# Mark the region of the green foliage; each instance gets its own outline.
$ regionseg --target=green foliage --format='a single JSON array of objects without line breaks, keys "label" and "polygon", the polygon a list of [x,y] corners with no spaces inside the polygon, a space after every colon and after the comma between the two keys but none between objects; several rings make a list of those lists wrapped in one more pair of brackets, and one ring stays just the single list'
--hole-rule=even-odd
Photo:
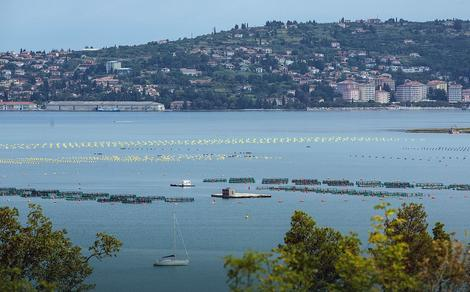
[{"label": "green foliage", "polygon": [[447,100],[447,94],[445,91],[445,90],[440,89],[436,89],[430,88],[429,91],[428,95],[428,99],[432,100],[445,101]]},{"label": "green foliage", "polygon": [[403,243],[407,245],[409,253],[406,261],[406,269],[408,273],[415,274],[420,270],[420,264],[425,258],[429,258],[432,244],[432,238],[427,231],[428,226],[427,221],[427,216],[425,211],[423,205],[412,203],[408,205],[404,205],[399,209],[395,218],[386,222],[386,232],[388,237],[393,239],[397,243]]},{"label": "green foliage", "polygon": [[0,291],[17,291],[26,292],[35,291],[33,285],[21,276],[21,271],[17,268],[13,269],[9,268],[0,268]]},{"label": "green foliage", "polygon": [[[382,24],[356,23],[347,23],[343,29],[335,23],[319,24],[313,21],[303,23],[274,21],[268,21],[265,26],[253,27],[243,24],[235,29],[167,43],[152,42],[142,45],[112,47],[90,52],[73,52],[67,66],[78,65],[77,61],[84,55],[97,61],[97,66],[79,77],[84,82],[69,85],[68,89],[57,95],[59,84],[41,87],[33,99],[40,102],[51,99],[73,99],[72,92],[79,94],[81,99],[100,100],[154,100],[165,103],[167,107],[174,100],[188,100],[193,102],[191,109],[215,110],[249,108],[274,108],[266,99],[270,97],[284,97],[289,89],[300,90],[303,85],[294,80],[293,76],[310,76],[309,84],[318,83],[310,98],[297,98],[296,102],[283,104],[281,108],[301,108],[319,106],[358,106],[344,103],[329,85],[318,82],[333,72],[322,71],[328,65],[332,65],[338,74],[349,72],[354,66],[361,70],[377,70],[383,73],[380,67],[392,65],[392,58],[399,60],[404,67],[417,66],[428,66],[431,70],[422,73],[387,72],[392,74],[398,85],[409,79],[426,82],[439,76],[461,83],[467,88],[470,84],[466,77],[470,75],[470,56],[467,49],[470,45],[470,21],[454,20],[452,26],[444,21],[418,22],[391,19]],[[116,59],[123,61],[123,66],[133,68],[133,76],[119,77],[123,85],[119,93],[86,84],[88,79],[104,76],[103,62]],[[133,91],[132,85],[158,84],[161,97],[152,97]],[[448,105],[445,92],[436,90],[430,92],[429,98],[439,102],[421,105],[426,106]],[[185,76],[178,71],[182,68],[193,68],[201,71],[201,76],[195,77]],[[210,79],[210,83],[203,85],[189,82],[193,79]],[[254,98],[250,97],[240,88],[251,85]],[[341,43],[341,52],[331,47],[332,40]],[[311,66],[324,72],[316,73],[310,72]],[[257,73],[256,68],[264,68],[264,73]],[[163,67],[171,69],[169,73],[162,72]],[[418,53],[421,57],[409,57],[413,53]],[[242,33],[244,37],[233,37],[237,33]],[[251,53],[243,49],[250,48]],[[341,57],[347,57],[344,63]],[[234,67],[227,68],[228,63]]]},{"label": "green foliage", "polygon": [[233,291],[255,291],[261,280],[261,276],[265,275],[268,271],[267,264],[269,264],[269,254],[259,253],[248,251],[240,259],[232,256],[227,256],[225,259],[225,265],[228,269],[228,274],[230,279],[229,286]]},{"label": "green foliage", "polygon": [[82,255],[80,247],[74,246],[68,237],[66,230],[53,230],[52,222],[44,216],[39,205],[30,204],[30,208],[25,227],[20,223],[18,210],[6,207],[0,208],[0,280],[7,287],[18,287],[19,291],[40,290],[81,291],[91,289],[94,285],[85,283],[86,278],[92,273],[92,269],[88,262],[93,258],[100,260],[109,256],[115,256],[121,247],[121,242],[113,237],[103,233],[98,233],[96,241],[90,249],[89,257]]},{"label": "green foliage", "polygon": [[335,266],[339,258],[343,255],[345,246],[349,246],[352,243],[350,250],[358,250],[355,238],[349,238],[344,236],[339,232],[331,228],[325,227],[318,227],[313,219],[303,212],[297,211],[292,215],[291,228],[286,234],[284,240],[284,245],[280,245],[278,249],[281,257],[289,268],[305,276],[308,284],[306,285],[309,290],[325,290],[329,284],[338,280],[338,275]]},{"label": "green foliage", "polygon": [[389,208],[389,204],[385,203],[375,207],[384,214],[372,217],[372,230],[369,235],[367,249],[361,251],[361,244],[355,235],[343,235],[334,229],[326,227],[318,227],[313,219],[303,212],[296,211],[292,217],[290,230],[286,233],[283,244],[268,254],[250,251],[240,258],[230,256],[225,259],[229,286],[232,291],[463,291],[468,289],[470,284],[470,271],[469,248],[454,239],[444,229],[444,225],[436,222],[432,237],[427,230],[427,217],[422,205],[412,203],[403,205],[397,210]]}]

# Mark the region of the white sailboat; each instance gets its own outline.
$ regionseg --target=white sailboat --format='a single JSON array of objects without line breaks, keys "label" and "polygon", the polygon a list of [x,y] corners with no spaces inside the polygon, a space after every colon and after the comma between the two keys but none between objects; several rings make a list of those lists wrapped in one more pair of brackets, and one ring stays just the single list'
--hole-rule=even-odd
[{"label": "white sailboat", "polygon": [[[185,266],[189,265],[189,257],[184,241],[182,234],[178,226],[177,218],[175,213],[173,213],[173,248],[173,254],[166,256],[163,257],[155,261],[154,266]],[[178,234],[182,242],[185,252],[186,258],[184,258],[178,259],[176,255],[176,246],[177,236]]]}]

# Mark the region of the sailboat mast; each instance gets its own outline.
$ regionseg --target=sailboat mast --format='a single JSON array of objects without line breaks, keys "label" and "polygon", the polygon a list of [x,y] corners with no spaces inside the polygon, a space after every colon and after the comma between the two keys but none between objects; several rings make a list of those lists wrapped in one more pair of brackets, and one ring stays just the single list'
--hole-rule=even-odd
[{"label": "sailboat mast", "polygon": [[179,235],[185,251],[186,257],[186,259],[189,259],[189,256],[186,246],[182,233],[179,227],[179,224],[176,218],[176,225],[178,229],[177,228],[178,235]]},{"label": "sailboat mast", "polygon": [[176,257],[176,215],[174,211],[173,214],[173,253]]}]

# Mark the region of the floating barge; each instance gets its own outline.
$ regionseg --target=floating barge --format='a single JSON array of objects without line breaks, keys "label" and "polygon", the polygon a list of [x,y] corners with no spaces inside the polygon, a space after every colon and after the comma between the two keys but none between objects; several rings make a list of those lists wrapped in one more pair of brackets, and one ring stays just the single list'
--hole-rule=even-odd
[{"label": "floating barge", "polygon": [[395,181],[393,182],[384,182],[383,185],[387,188],[400,188],[404,189],[409,188],[414,188],[414,185],[409,182],[405,182]]},{"label": "floating barge", "polygon": [[354,183],[350,182],[352,181],[341,179],[343,180],[323,180],[323,182],[322,183],[328,186],[334,186],[338,187],[343,186],[354,186]]},{"label": "floating barge", "polygon": [[382,182],[378,181],[369,181],[359,180],[361,181],[356,181],[356,185],[357,187],[366,188],[374,188],[381,187],[383,186]]},{"label": "floating barge", "polygon": [[253,184],[255,183],[255,179],[251,177],[247,177],[245,178],[231,178],[229,179],[229,183],[238,184]]},{"label": "floating barge", "polygon": [[152,203],[152,199],[148,197],[135,197],[137,198],[129,199],[125,199],[121,202],[124,204],[148,204]]},{"label": "floating barge", "polygon": [[321,181],[320,181],[316,179],[292,179],[292,183],[296,185],[321,185]]},{"label": "floating barge", "polygon": [[169,203],[179,203],[194,202],[194,198],[192,197],[165,197],[164,202]]},{"label": "floating barge", "polygon": [[271,187],[258,187],[257,190],[283,191],[288,192],[303,192],[307,193],[310,192],[320,194],[346,195],[353,196],[381,197],[422,197],[425,196],[421,193],[414,193],[396,192],[376,191],[366,190],[344,189],[320,188],[308,187],[286,186],[279,186],[275,187],[273,186]]},{"label": "floating barge", "polygon": [[230,188],[224,188],[226,189],[222,189],[222,193],[220,194],[213,194],[210,196],[215,198],[230,199],[235,199],[254,198],[269,198],[273,197],[271,195],[263,194],[242,193],[236,193],[234,189]]},{"label": "floating barge", "polygon": [[0,188],[0,196],[15,196],[17,195],[16,190],[15,188]]},{"label": "floating barge", "polygon": [[157,200],[163,201],[165,200],[165,196],[151,196],[147,197],[149,198],[153,201],[159,201]]},{"label": "floating barge", "polygon": [[36,191],[35,189],[18,189],[17,191],[18,195],[25,198],[40,197],[41,197]]},{"label": "floating barge", "polygon": [[449,185],[448,188],[453,190],[460,191],[470,191],[470,185],[466,184],[451,184],[453,185]]},{"label": "floating barge", "polygon": [[58,199],[64,199],[68,201],[95,201],[101,203],[112,203],[135,204],[148,204],[158,200],[172,203],[181,202],[193,202],[195,198],[182,197],[168,198],[164,196],[138,196],[134,194],[123,194],[111,195],[108,193],[99,192],[91,193],[85,193],[81,191],[69,191],[47,190],[24,189],[8,188],[0,188],[0,196],[20,196],[26,198]]},{"label": "floating barge", "polygon": [[207,179],[203,179],[203,183],[227,183],[227,179],[225,178],[205,178]]},{"label": "floating barge", "polygon": [[447,188],[444,184],[440,183],[417,183],[415,186],[418,188],[426,189],[430,189],[437,190],[447,189]]},{"label": "floating barge", "polygon": [[288,178],[263,178],[262,180],[262,184],[275,185],[277,185],[288,184],[289,180]]}]

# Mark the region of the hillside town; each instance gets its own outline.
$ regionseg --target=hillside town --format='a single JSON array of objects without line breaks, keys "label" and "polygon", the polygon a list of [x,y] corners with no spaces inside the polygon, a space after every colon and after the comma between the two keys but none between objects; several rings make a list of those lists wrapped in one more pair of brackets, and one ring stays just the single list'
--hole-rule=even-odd
[{"label": "hillside town", "polygon": [[[470,76],[468,64],[462,63],[463,70],[446,69],[445,65],[431,63],[423,44],[430,41],[421,32],[431,32],[435,30],[448,37],[470,42],[470,23],[462,21],[449,20],[426,23],[414,23],[393,19],[385,21],[374,19],[351,21],[342,19],[336,23],[326,24],[268,21],[265,26],[252,28],[247,24],[237,25],[229,31],[217,32],[196,38],[173,41],[161,40],[138,46],[123,46],[97,49],[89,46],[81,50],[65,50],[4,52],[0,53],[0,110],[137,111],[225,109],[305,109],[309,107],[344,106],[425,105],[460,106],[470,102]],[[356,44],[358,38],[370,39],[371,33],[378,39]],[[403,37],[392,39],[391,34],[398,31]],[[444,49],[459,51],[463,48],[456,46]],[[396,53],[390,53],[390,43],[394,44]],[[373,42],[386,39],[380,46]],[[401,32],[409,29],[410,35]]]}]

